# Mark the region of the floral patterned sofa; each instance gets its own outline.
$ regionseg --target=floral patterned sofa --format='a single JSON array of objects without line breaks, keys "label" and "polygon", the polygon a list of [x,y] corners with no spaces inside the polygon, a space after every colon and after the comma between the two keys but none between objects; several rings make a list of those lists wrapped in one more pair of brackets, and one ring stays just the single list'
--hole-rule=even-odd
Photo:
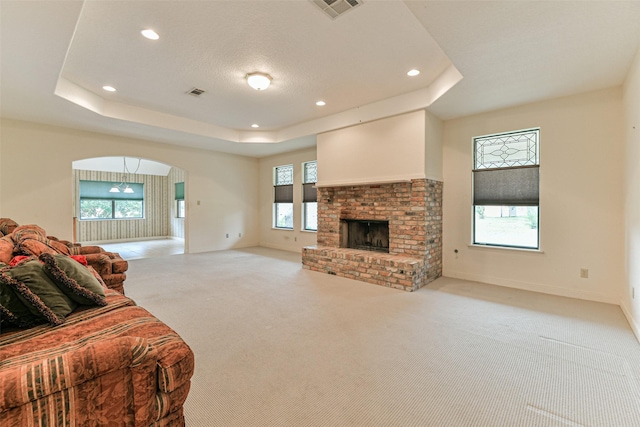
[{"label": "floral patterned sofa", "polygon": [[[0,425],[4,426],[184,426],[183,406],[190,388],[190,380],[194,371],[194,353],[178,334],[118,290],[112,289],[90,265],[83,267],[66,255],[45,253],[37,256],[23,256],[21,260],[0,267],[0,302],[6,303],[6,292],[29,291],[29,277],[22,282],[16,272],[28,265],[47,270],[55,256],[60,265],[74,264],[65,279],[82,295],[96,293],[95,300],[76,303],[62,316],[51,315],[57,320],[42,321],[34,326],[27,327],[6,321],[1,315],[11,314],[0,305]],[[98,288],[82,287],[86,272],[98,283]],[[115,288],[122,290],[122,282]],[[79,277],[73,275],[77,268]]]},{"label": "floral patterned sofa", "polygon": [[17,255],[38,255],[43,252],[47,252],[68,255],[84,255],[89,263],[100,275],[103,281],[111,288],[124,293],[123,285],[128,267],[128,263],[120,257],[118,253],[107,252],[98,246],[83,246],[51,236],[47,236],[44,230],[36,225],[28,225],[20,226],[14,220],[7,218],[0,218],[0,262],[8,263],[10,259]]}]

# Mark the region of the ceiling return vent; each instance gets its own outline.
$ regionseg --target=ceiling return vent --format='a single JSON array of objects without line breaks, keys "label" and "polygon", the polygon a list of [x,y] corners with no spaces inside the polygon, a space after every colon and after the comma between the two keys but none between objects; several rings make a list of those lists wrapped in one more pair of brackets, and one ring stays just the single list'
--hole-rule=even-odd
[{"label": "ceiling return vent", "polygon": [[186,93],[190,95],[198,97],[199,96],[205,92],[206,91],[198,88],[193,87],[195,88],[193,88],[187,92]]},{"label": "ceiling return vent", "polygon": [[336,19],[337,17],[362,4],[364,2],[361,0],[309,0],[314,3],[324,12],[333,19]]}]

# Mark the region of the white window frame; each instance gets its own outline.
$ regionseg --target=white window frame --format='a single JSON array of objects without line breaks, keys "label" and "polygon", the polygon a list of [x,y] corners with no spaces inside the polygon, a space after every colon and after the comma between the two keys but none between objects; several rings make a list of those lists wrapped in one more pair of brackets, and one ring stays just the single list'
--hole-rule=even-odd
[{"label": "white window frame", "polygon": [[[302,230],[309,232],[317,232],[317,202],[304,202],[304,197],[303,195],[302,210]],[[302,162],[302,178],[303,184],[317,183],[317,160]],[[315,206],[316,218],[316,227],[314,228],[309,227],[307,222],[308,218],[309,209],[312,204],[316,205]],[[316,177],[307,177],[307,164],[316,164]],[[315,178],[315,180],[311,179]],[[303,191],[304,194],[304,188]]]},{"label": "white window frame", "polygon": [[[292,164],[288,164],[286,165],[280,165],[273,168],[274,197],[272,219],[272,225],[274,229],[285,230],[294,230],[294,221],[295,209],[292,198],[293,192],[294,168]],[[291,226],[279,226],[278,221],[279,209],[282,207],[279,205],[290,205],[291,209]],[[291,202],[278,202],[277,200],[279,196],[277,189],[278,186],[290,186],[291,198]],[[291,177],[282,182],[279,181],[278,169],[285,168],[290,169],[291,173]]]},{"label": "white window frame", "polygon": [[[471,219],[472,223],[471,236],[472,246],[535,251],[540,251],[540,211],[539,190],[540,148],[540,127],[480,136],[472,138],[473,157]],[[480,216],[478,208],[490,208],[495,211],[505,212],[508,208],[508,217],[512,217],[512,212],[518,212],[513,216],[519,219],[526,208],[527,223],[536,230],[535,245],[526,244],[526,238],[510,244],[509,230],[502,238],[495,237],[493,241],[478,240],[478,222]],[[492,189],[489,193],[495,192],[496,196],[493,200],[484,204],[479,204],[478,199],[483,199],[487,188]],[[523,183],[518,192],[513,192],[508,184],[519,181]],[[520,202],[512,197],[518,198],[522,193],[531,195],[530,199]],[[491,171],[501,174],[507,179],[492,179],[486,180],[486,176],[497,177]],[[479,147],[478,142],[489,142],[489,151],[484,151],[484,147]],[[487,187],[483,185],[486,181],[497,184]],[[535,216],[531,214],[532,207],[536,207]],[[498,204],[501,198],[505,199],[505,204]],[[513,141],[513,137],[523,137],[518,141]],[[508,147],[509,142],[514,145]],[[514,146],[518,147],[517,151]]]}]

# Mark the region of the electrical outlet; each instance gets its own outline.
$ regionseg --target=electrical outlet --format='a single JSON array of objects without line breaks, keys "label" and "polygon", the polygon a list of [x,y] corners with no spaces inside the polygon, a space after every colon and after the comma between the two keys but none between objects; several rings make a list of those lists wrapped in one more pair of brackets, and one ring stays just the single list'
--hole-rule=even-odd
[{"label": "electrical outlet", "polygon": [[227,232],[226,237],[227,238],[229,238],[229,234]]},{"label": "electrical outlet", "polygon": [[585,279],[589,277],[589,270],[585,268],[581,268],[580,271],[580,278],[585,278]]}]

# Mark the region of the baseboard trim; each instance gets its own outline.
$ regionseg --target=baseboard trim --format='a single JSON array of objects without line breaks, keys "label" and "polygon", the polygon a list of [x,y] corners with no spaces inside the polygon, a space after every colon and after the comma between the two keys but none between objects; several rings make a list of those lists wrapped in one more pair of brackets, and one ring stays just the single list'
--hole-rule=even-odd
[{"label": "baseboard trim", "polygon": [[620,301],[619,305],[635,336],[640,344],[640,324],[634,318],[631,312],[623,301]]},{"label": "baseboard trim", "polygon": [[619,298],[599,293],[580,290],[565,289],[547,285],[513,280],[495,277],[472,274],[453,271],[443,271],[443,276],[460,279],[490,284],[500,286],[530,291],[559,296],[618,305],[620,304]]},{"label": "baseboard trim", "polygon": [[152,236],[150,237],[129,238],[121,239],[102,240],[94,241],[81,241],[77,242],[85,246],[90,245],[96,245],[116,243],[122,243],[143,241],[162,240],[173,240],[184,241],[184,238],[181,238],[173,236]]},{"label": "baseboard trim", "polygon": [[269,243],[259,242],[257,246],[268,248],[281,250],[289,252],[297,253],[301,253],[302,249],[301,247],[299,248],[293,248],[286,246],[271,244]]}]

